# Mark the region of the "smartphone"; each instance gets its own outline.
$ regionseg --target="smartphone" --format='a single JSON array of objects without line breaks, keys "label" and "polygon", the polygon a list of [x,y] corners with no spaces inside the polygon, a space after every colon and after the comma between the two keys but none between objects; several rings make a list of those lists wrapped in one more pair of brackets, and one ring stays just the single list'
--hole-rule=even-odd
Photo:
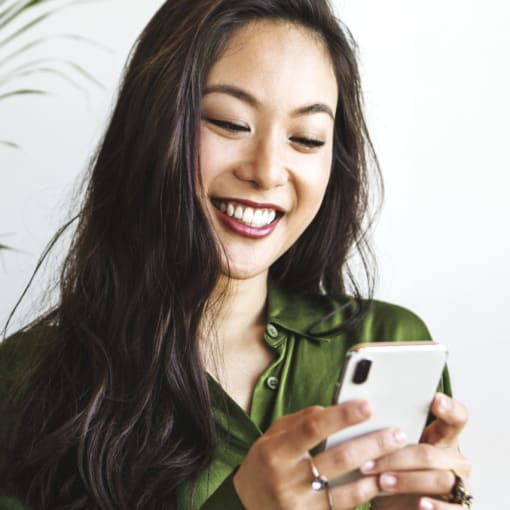
[{"label": "smartphone", "polygon": [[[334,402],[339,403],[357,399],[366,399],[371,403],[373,414],[367,421],[339,431],[328,437],[324,444],[325,450],[343,442],[388,427],[398,427],[405,433],[409,444],[418,443],[426,423],[433,398],[437,390],[447,359],[447,350],[444,345],[430,341],[416,342],[365,343],[353,346],[348,352],[335,397]],[[357,470],[333,481],[332,486],[354,481],[364,475]]]}]

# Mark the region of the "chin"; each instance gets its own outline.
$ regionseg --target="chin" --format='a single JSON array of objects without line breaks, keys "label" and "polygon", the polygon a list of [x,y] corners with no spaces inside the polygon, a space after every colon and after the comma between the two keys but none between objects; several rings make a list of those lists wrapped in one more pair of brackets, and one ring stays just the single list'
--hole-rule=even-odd
[{"label": "chin", "polygon": [[237,263],[231,259],[227,265],[223,260],[221,270],[222,274],[228,278],[235,280],[247,280],[262,276],[262,275],[267,276],[269,268],[268,266],[261,264],[249,264]]}]

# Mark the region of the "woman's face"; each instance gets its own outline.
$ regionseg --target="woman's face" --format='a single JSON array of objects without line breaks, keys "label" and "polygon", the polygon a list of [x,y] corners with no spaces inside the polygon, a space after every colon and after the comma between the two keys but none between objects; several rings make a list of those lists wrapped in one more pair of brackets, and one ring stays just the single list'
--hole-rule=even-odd
[{"label": "woman's face", "polygon": [[223,54],[213,65],[207,78],[203,100],[200,133],[200,158],[204,205],[228,259],[229,274],[232,278],[245,279],[265,274],[269,268],[299,237],[314,218],[322,202],[331,171],[334,118],[338,97],[337,83],[330,58],[324,45],[306,29],[281,22],[262,21],[246,25],[231,38]]}]

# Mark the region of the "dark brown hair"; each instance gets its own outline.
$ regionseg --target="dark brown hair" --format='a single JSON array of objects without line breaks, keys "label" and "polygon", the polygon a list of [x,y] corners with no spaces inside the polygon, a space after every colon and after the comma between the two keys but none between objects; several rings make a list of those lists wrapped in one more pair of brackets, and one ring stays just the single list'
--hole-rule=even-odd
[{"label": "dark brown hair", "polygon": [[219,248],[197,198],[196,181],[199,126],[202,91],[211,64],[217,59],[232,33],[255,19],[285,20],[308,28],[324,42],[333,62],[339,88],[339,105],[336,113],[333,167],[324,201],[315,219],[294,246],[271,267],[269,276],[281,286],[294,292],[346,294],[346,262],[352,248],[363,249],[368,195],[367,174],[371,148],[362,113],[359,77],[352,41],[325,0],[167,0],[143,31],[130,58],[112,117],[93,165],[71,250],[66,258],[60,284],[61,298],[58,306],[36,322],[30,329],[50,332],[42,344],[41,356],[28,381],[23,395],[17,440],[12,450],[14,467],[8,476],[19,495],[34,509],[157,509],[175,506],[177,487],[206,467],[213,457],[215,431],[205,370],[199,355],[198,330],[208,299],[216,283],[220,264]]}]

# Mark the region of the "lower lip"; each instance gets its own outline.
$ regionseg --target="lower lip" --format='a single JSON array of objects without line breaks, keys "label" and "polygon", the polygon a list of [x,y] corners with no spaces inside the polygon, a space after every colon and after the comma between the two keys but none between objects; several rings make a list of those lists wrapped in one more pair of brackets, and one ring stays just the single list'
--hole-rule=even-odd
[{"label": "lower lip", "polygon": [[260,239],[269,236],[274,230],[279,222],[281,216],[278,217],[271,223],[262,227],[253,227],[240,222],[234,218],[227,215],[218,209],[214,208],[220,220],[231,230],[242,236],[253,239]]}]

